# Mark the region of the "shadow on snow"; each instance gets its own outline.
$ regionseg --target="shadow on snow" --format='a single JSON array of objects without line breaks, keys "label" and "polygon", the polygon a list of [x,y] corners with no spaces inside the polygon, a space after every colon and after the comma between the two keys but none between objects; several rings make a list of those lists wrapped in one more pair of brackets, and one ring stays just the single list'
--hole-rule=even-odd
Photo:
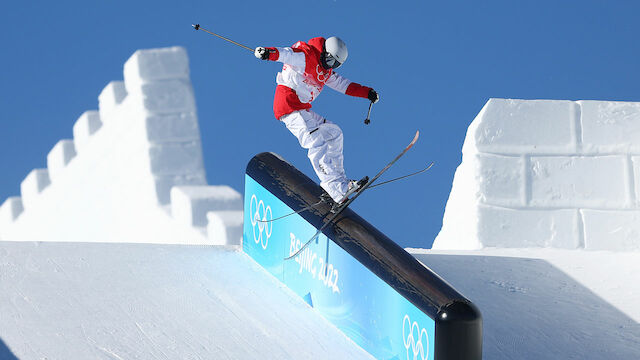
[{"label": "shadow on snow", "polygon": [[424,254],[414,254],[416,258],[440,275],[477,305],[482,313],[484,330],[483,353],[485,359],[537,359],[549,357],[560,359],[640,359],[640,325],[577,281],[545,260],[514,257]]},{"label": "shadow on snow", "polygon": [[2,340],[1,338],[0,341],[0,360],[18,360],[18,359],[6,345]]}]

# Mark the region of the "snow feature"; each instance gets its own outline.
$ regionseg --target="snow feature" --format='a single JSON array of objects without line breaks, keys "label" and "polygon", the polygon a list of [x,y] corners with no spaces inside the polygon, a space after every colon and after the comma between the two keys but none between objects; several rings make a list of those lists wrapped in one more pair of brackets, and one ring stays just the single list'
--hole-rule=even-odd
[{"label": "snow feature", "polygon": [[640,288],[633,278],[640,270],[640,103],[600,101],[576,101],[491,99],[470,125],[464,142],[462,162],[456,171],[441,230],[431,249],[407,249],[420,261],[438,273],[479,307],[483,314],[483,357],[491,359],[536,359],[540,358],[621,359],[640,358]]},{"label": "snow feature", "polygon": [[433,245],[433,249],[447,249],[470,250],[490,247],[507,248],[546,248],[633,251],[640,251],[640,202],[637,195],[640,191],[640,103],[599,101],[514,100],[490,99],[469,127],[463,148],[463,159],[455,174],[452,190],[446,207],[442,228]]},{"label": "snow feature", "polygon": [[169,243],[238,245],[241,239],[242,205],[241,194],[226,185],[209,186],[206,181],[195,100],[189,74],[188,56],[183,47],[137,50],[124,65],[124,81],[111,81],[98,96],[99,110],[84,111],[73,127],[73,140],[60,140],[47,155],[47,168],[32,170],[21,184],[21,197],[9,197],[0,208],[0,240]]},{"label": "snow feature", "polygon": [[223,247],[152,244],[17,242],[3,242],[0,248],[0,359],[181,359],[373,359],[369,355],[246,255]]},{"label": "snow feature", "polygon": [[408,249],[416,258],[443,277],[472,301],[483,311],[483,359],[517,359],[526,360],[549,359],[640,359],[640,290],[632,274],[640,272],[640,258],[638,252],[587,251],[560,249],[487,249],[471,251],[447,251],[416,249]]}]

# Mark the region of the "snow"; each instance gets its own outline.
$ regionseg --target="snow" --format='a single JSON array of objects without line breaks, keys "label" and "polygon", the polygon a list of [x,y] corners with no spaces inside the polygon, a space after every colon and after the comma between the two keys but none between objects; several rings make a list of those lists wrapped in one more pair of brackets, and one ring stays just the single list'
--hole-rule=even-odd
[{"label": "snow", "polygon": [[469,129],[468,136],[464,146],[476,146],[481,152],[511,154],[532,153],[538,154],[571,152],[575,151],[576,140],[575,127],[578,106],[573,102],[569,101],[547,100],[527,101],[508,99],[490,99]]},{"label": "snow", "polygon": [[640,272],[640,253],[627,253],[603,251],[522,248],[517,249],[487,248],[473,251],[456,251],[407,249],[420,261],[445,279],[478,306],[483,316],[483,359],[640,359],[640,288],[633,274]]},{"label": "snow", "polygon": [[25,209],[37,206],[37,202],[39,199],[39,195],[50,183],[50,177],[47,169],[34,169],[25,177],[20,186],[22,197],[22,202]]},{"label": "snow", "polygon": [[216,245],[234,245],[238,247],[242,245],[243,229],[243,210],[237,211],[215,211],[207,212],[207,231],[211,244]]},{"label": "snow", "polygon": [[146,50],[137,50],[127,61],[124,66],[124,75],[126,88],[129,93],[137,91],[141,84],[159,82],[166,80],[176,80],[174,79],[188,80],[190,72],[187,53],[185,49],[181,47],[168,47],[170,48],[153,49],[152,51]]},{"label": "snow", "polygon": [[639,359],[640,353],[640,285],[634,278],[640,271],[640,206],[636,195],[640,192],[640,141],[640,103],[593,101],[509,100],[491,99],[469,127],[463,148],[463,160],[457,170],[443,220],[443,226],[431,250],[407,249],[418,259],[453,285],[481,309],[484,327],[484,358],[491,359]]},{"label": "snow", "polygon": [[[627,207],[630,201],[627,190],[625,173],[628,160],[621,156],[580,157],[576,156],[531,157],[530,161],[531,177],[531,191],[530,206],[539,207],[603,209],[621,209]],[[613,177],[609,174],[616,174],[621,175]],[[591,173],[591,176],[584,176]]]},{"label": "snow", "polygon": [[[0,242],[0,358],[39,359],[284,359],[302,358],[371,359],[366,353],[252,260],[243,253],[219,247],[201,246],[135,244]],[[9,350],[3,351],[2,342]]]},{"label": "snow", "polygon": [[47,167],[50,178],[52,182],[55,182],[57,178],[61,175],[65,168],[72,158],[76,156],[76,152],[73,140],[60,140],[52,149],[47,156]]},{"label": "snow", "polygon": [[[5,202],[0,209],[0,239],[15,241],[120,242],[240,245],[238,233],[242,216],[242,198],[237,191],[225,186],[211,186],[207,184],[193,90],[189,76],[188,58],[185,49],[177,47],[136,51],[124,65],[124,81],[111,81],[98,96],[99,109],[84,111],[73,126],[74,140],[63,139],[56,144],[47,156],[47,169],[34,169],[21,184],[21,196]],[[197,189],[182,197],[178,196],[172,205],[171,188]],[[212,226],[208,226],[208,212],[225,211],[225,214],[211,215]]]},{"label": "snow", "polygon": [[640,103],[593,101],[523,100],[490,99],[469,127],[463,148],[463,160],[456,172],[450,196],[446,206],[442,229],[433,244],[433,249],[480,249],[488,247],[518,248],[527,247],[545,247],[595,250],[640,251],[640,233],[635,222],[640,206],[637,195],[640,191],[640,125]]},{"label": "snow", "polygon": [[[118,105],[120,105],[127,95],[124,81],[111,81],[103,90],[98,97],[99,109],[99,118],[103,119],[107,121],[115,116],[113,113],[117,110]],[[75,131],[74,136],[75,138]]]},{"label": "snow", "polygon": [[584,151],[592,153],[640,153],[640,112],[640,103],[624,102],[580,101],[581,113],[583,119],[582,124],[582,144]]},{"label": "snow", "polygon": [[93,134],[101,128],[102,124],[100,119],[100,115],[98,111],[85,111],[78,119],[73,126],[74,146],[78,152],[83,152],[90,141]]},{"label": "snow", "polygon": [[484,241],[484,247],[500,247],[504,245],[506,239],[514,239],[522,247],[545,247],[575,249],[579,247],[578,210],[518,210],[498,207],[480,206],[478,210],[478,234]]},{"label": "snow", "polygon": [[10,197],[6,199],[0,208],[0,223],[8,223],[13,221],[24,211],[22,201],[20,197]]},{"label": "snow", "polygon": [[228,186],[175,186],[171,190],[172,215],[175,219],[188,225],[197,226],[207,226],[207,214],[216,211],[242,211],[242,197],[238,192]]}]

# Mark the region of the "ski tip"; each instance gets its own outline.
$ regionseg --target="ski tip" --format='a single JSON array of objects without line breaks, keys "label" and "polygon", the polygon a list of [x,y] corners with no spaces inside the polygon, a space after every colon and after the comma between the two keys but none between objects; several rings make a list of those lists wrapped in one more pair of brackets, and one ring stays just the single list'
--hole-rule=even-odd
[{"label": "ski tip", "polygon": [[410,146],[411,146],[416,143],[419,137],[419,130],[417,130],[415,135],[413,139],[410,144]]}]

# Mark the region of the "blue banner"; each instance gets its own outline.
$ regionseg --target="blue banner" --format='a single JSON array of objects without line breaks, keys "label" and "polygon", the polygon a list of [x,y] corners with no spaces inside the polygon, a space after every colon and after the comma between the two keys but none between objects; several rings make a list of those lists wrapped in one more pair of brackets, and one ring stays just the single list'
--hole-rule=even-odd
[{"label": "blue banner", "polygon": [[243,250],[256,261],[290,288],[361,347],[378,359],[409,359],[434,360],[434,344],[435,322],[331,240],[322,235],[291,260],[283,260],[299,250],[304,243],[314,235],[317,229],[297,214],[270,222],[270,220],[294,211],[246,174],[245,188]]}]

